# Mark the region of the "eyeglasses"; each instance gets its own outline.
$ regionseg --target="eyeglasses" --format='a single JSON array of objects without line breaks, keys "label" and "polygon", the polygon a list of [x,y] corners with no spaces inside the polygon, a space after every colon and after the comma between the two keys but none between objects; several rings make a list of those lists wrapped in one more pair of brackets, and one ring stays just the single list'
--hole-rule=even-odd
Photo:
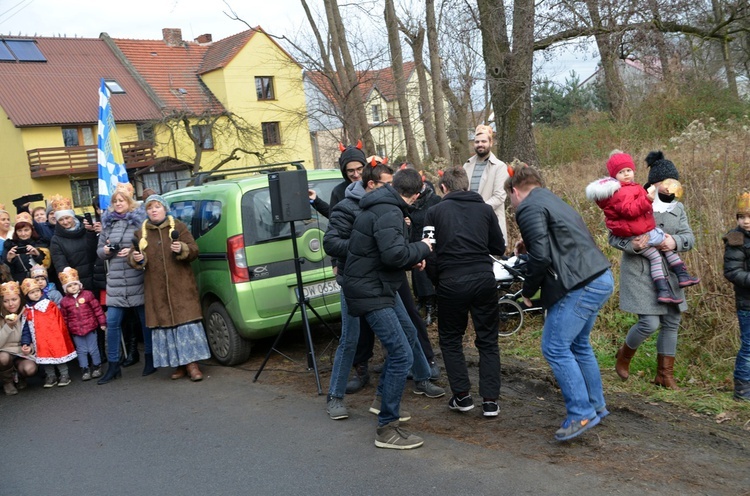
[{"label": "eyeglasses", "polygon": [[362,166],[359,167],[354,169],[346,169],[346,174],[349,175],[355,175],[362,174],[364,167]]}]

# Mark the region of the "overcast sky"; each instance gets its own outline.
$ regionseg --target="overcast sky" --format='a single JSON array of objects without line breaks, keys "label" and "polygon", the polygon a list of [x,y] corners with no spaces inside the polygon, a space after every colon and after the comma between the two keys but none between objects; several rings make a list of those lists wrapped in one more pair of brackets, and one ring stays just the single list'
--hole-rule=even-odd
[{"label": "overcast sky", "polygon": [[[0,0],[0,35],[53,36],[64,35],[94,38],[104,31],[114,38],[161,39],[161,28],[181,28],[184,39],[191,40],[202,34],[209,33],[217,40],[248,29],[245,24],[227,17],[230,8],[221,0]],[[227,0],[238,16],[253,26],[261,25],[267,32],[294,37],[295,33],[307,26],[300,0]],[[554,61],[543,64],[543,72],[551,79],[562,82],[573,69],[585,80],[595,69],[597,60],[590,57],[574,56],[567,52],[555,53]],[[307,0],[313,9],[321,8],[321,0]]]}]

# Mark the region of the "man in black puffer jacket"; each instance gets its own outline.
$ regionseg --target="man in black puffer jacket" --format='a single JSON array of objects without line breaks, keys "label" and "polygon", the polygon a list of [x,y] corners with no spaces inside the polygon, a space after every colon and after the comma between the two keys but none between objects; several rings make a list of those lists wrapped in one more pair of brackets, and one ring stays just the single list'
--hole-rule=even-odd
[{"label": "man in black puffer jacket", "polygon": [[355,220],[349,243],[344,278],[345,296],[349,314],[356,317],[363,315],[387,351],[388,357],[381,376],[382,397],[375,443],[377,447],[401,449],[417,448],[423,444],[422,439],[401,429],[399,424],[400,404],[408,372],[414,363],[411,346],[394,308],[397,304],[397,291],[402,282],[403,271],[421,263],[431,250],[431,245],[426,242],[408,243],[405,219],[410,204],[415,201],[422,187],[421,178],[417,172],[409,169],[400,172],[394,177],[393,186],[387,184],[365,195],[359,204],[362,211]]},{"label": "man in black puffer jacket", "polygon": [[553,371],[565,401],[567,417],[555,434],[555,439],[561,441],[572,439],[599,423],[608,413],[603,395],[600,371],[589,337],[599,311],[613,293],[614,283],[608,260],[599,249],[579,214],[566,203],[543,186],[543,180],[538,170],[520,163],[506,181],[505,188],[516,211],[516,218],[523,240],[517,246],[517,252],[528,251],[527,275],[522,290],[525,305],[531,306],[531,299],[541,288],[541,303],[547,312],[542,335],[542,352]]}]

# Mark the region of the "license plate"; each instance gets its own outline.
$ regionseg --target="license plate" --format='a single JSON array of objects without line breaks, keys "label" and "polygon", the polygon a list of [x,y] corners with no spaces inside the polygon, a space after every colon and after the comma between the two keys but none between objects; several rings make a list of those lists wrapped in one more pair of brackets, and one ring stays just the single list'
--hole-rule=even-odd
[{"label": "license plate", "polygon": [[340,291],[340,287],[336,281],[332,280],[309,285],[303,287],[304,296],[307,298],[314,298],[339,293]]}]

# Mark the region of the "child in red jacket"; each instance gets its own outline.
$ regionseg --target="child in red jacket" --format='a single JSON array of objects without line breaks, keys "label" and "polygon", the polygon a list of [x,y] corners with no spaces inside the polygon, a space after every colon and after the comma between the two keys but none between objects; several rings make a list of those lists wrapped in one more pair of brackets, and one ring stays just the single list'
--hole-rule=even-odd
[{"label": "child in red jacket", "polygon": [[[87,381],[101,376],[101,358],[97,342],[96,328],[106,330],[106,317],[98,300],[91,291],[83,289],[79,279],[77,270],[67,266],[59,275],[62,286],[65,293],[60,304],[61,311],[76,348],[79,364],[82,370],[82,380]],[[92,368],[89,368],[89,355],[90,355]]]},{"label": "child in red jacket", "polygon": [[[662,303],[680,304],[683,300],[674,295],[668,283],[662,264],[661,251],[657,248],[665,239],[664,232],[655,225],[653,203],[657,188],[652,186],[648,191],[634,181],[635,165],[631,156],[619,150],[614,150],[606,164],[610,177],[603,178],[590,183],[585,190],[587,198],[596,202],[605,214],[605,224],[614,236],[628,238],[648,234],[649,238],[648,246],[638,254],[649,259],[652,279],[657,290],[657,302]],[[689,275],[684,263],[676,252],[671,250],[662,252],[666,258],[669,269],[678,275],[680,288],[699,284],[700,279]]]}]

